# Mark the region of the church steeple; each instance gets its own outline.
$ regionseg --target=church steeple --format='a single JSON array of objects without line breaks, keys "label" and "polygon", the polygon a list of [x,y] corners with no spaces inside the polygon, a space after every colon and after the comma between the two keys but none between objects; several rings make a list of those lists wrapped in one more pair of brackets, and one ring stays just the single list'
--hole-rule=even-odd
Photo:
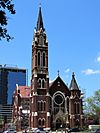
[{"label": "church steeple", "polygon": [[78,86],[76,81],[74,72],[73,71],[71,83],[69,88],[72,90],[79,90]]},{"label": "church steeple", "polygon": [[42,16],[41,7],[39,7],[39,11],[37,23],[37,26],[34,33],[34,36],[32,44],[32,72],[31,89],[31,107],[30,114],[30,127],[35,128],[46,128],[50,129],[50,111],[48,103],[50,102],[50,98],[48,94],[49,94],[49,80],[48,63],[48,43],[46,33],[43,25],[43,21]]},{"label": "church steeple", "polygon": [[43,32],[45,30],[43,25],[43,21],[42,16],[41,5],[39,8],[39,12],[38,17],[36,30],[39,31],[42,27]]}]

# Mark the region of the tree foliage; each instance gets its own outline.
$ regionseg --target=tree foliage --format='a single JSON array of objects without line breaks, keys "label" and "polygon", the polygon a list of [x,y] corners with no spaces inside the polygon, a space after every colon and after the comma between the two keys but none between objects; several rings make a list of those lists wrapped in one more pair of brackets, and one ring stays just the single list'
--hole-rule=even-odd
[{"label": "tree foliage", "polygon": [[94,95],[86,99],[85,111],[86,111],[87,116],[93,118],[98,119],[99,122],[100,118],[100,89],[96,91],[95,91]]},{"label": "tree foliage", "polygon": [[12,39],[12,37],[8,34],[7,27],[6,27],[8,23],[8,20],[7,13],[14,14],[16,13],[14,8],[14,4],[12,4],[12,0],[0,0],[0,40],[5,39],[8,41]]}]

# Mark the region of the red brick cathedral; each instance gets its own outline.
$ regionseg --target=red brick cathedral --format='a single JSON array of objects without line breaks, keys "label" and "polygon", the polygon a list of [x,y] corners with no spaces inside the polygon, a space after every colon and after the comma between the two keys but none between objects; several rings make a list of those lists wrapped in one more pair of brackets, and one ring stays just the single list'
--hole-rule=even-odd
[{"label": "red brick cathedral", "polygon": [[58,73],[58,77],[50,84],[49,81],[48,62],[48,43],[46,34],[45,29],[43,23],[41,8],[40,6],[39,9],[39,13],[37,23],[37,25],[35,29],[34,36],[32,44],[32,70],[31,89],[31,101],[30,114],[29,119],[30,127],[35,128],[40,128],[42,127],[46,129],[56,129],[70,127],[83,127],[84,121],[83,106],[82,99],[82,95],[81,91],[78,86],[76,81],[74,73],[72,75],[72,79],[69,87],[65,84],[59,75]]}]

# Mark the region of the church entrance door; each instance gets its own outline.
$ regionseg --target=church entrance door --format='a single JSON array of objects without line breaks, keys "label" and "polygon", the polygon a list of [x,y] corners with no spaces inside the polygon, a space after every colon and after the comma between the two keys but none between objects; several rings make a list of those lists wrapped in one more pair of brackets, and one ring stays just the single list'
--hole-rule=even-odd
[{"label": "church entrance door", "polygon": [[58,118],[56,121],[56,129],[62,128],[62,124],[63,124],[61,119]]}]

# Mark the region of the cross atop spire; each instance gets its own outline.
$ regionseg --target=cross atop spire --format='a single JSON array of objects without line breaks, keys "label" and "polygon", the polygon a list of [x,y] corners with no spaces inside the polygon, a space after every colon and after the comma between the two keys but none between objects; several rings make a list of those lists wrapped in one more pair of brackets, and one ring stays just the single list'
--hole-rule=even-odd
[{"label": "cross atop spire", "polygon": [[40,0],[39,7],[41,7],[41,2]]},{"label": "cross atop spire", "polygon": [[59,75],[59,70],[57,71],[58,73],[58,77]]},{"label": "cross atop spire", "polygon": [[38,31],[39,30],[42,28],[43,32],[45,30],[43,24],[42,14],[41,9],[41,4],[40,2],[39,11],[38,18],[36,30]]},{"label": "cross atop spire", "polygon": [[72,75],[73,79],[75,77],[75,73],[73,71]]}]

